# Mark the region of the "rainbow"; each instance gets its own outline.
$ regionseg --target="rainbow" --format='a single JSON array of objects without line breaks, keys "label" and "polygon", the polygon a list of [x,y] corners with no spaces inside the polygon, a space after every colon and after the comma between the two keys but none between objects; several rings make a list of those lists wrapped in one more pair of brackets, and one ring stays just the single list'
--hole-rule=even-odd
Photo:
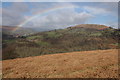
[{"label": "rainbow", "polygon": [[30,17],[26,20],[19,24],[18,27],[13,31],[15,31],[21,27],[26,24],[32,20],[45,14],[46,13],[48,13],[59,10],[71,8],[76,8],[78,6],[67,5],[63,5],[65,6],[57,6],[52,8],[46,9],[36,13],[36,14],[31,17]]}]

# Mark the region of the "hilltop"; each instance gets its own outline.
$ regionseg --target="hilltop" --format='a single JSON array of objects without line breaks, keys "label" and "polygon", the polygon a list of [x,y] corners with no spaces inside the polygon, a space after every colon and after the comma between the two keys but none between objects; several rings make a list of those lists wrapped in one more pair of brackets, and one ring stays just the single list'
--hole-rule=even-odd
[{"label": "hilltop", "polygon": [[23,58],[19,58],[11,60],[4,60],[3,63],[3,78],[118,78],[118,49],[111,49],[109,50],[103,50],[85,51],[80,51],[82,52],[76,51],[78,52],[64,53],[56,54],[46,55],[33,57]]},{"label": "hilltop", "polygon": [[74,26],[70,27],[72,28],[87,28],[91,29],[102,30],[110,28],[109,27],[104,25],[92,24],[82,24]]}]

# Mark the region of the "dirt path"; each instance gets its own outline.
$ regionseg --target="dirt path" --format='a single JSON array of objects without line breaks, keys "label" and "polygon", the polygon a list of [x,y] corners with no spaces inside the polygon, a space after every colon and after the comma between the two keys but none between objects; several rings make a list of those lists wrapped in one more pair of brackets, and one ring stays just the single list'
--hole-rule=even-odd
[{"label": "dirt path", "polygon": [[55,54],[49,55],[37,56],[33,57],[21,58],[10,60],[4,60],[3,63],[3,78],[109,78],[117,78],[118,76],[118,50],[116,49],[111,49],[109,50],[101,50],[89,51],[75,52],[67,53]]}]

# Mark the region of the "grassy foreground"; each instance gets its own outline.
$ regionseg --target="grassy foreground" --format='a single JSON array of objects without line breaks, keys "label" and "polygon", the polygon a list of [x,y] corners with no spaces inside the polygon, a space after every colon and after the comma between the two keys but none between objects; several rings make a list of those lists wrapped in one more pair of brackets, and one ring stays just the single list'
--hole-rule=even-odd
[{"label": "grassy foreground", "polygon": [[117,78],[118,76],[118,49],[111,49],[107,50],[103,50],[85,51],[74,52],[68,53],[54,54],[39,56],[23,58],[19,58],[10,60],[4,60],[3,63],[3,78]]}]

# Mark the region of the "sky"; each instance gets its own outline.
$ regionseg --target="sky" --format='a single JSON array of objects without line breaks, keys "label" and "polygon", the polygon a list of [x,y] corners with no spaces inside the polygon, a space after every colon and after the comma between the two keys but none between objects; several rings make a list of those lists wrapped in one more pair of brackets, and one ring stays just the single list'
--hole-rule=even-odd
[{"label": "sky", "polygon": [[2,10],[2,24],[0,25],[10,26],[14,26],[32,28],[51,29],[59,29],[80,24],[101,24],[109,26],[116,28],[118,27],[118,3],[116,2],[2,2],[2,6],[0,6],[0,7]]}]

